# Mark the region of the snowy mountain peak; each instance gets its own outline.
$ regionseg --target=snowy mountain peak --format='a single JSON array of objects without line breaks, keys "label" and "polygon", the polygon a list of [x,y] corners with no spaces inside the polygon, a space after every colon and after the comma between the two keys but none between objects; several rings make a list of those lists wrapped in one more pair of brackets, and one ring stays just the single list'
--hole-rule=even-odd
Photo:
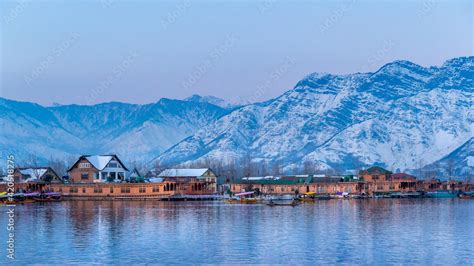
[{"label": "snowy mountain peak", "polygon": [[274,99],[261,104],[251,104],[227,114],[176,145],[158,157],[163,164],[174,164],[207,161],[226,161],[236,163],[247,157],[268,162],[278,162],[287,167],[300,166],[308,162],[321,168],[351,169],[380,162],[392,170],[406,170],[419,168],[439,160],[473,137],[474,121],[472,117],[473,81],[474,69],[469,66],[473,58],[450,59],[443,67],[425,67],[406,61],[396,61],[385,65],[374,73],[361,73],[350,75],[337,75],[314,73],[299,81],[293,89]]}]

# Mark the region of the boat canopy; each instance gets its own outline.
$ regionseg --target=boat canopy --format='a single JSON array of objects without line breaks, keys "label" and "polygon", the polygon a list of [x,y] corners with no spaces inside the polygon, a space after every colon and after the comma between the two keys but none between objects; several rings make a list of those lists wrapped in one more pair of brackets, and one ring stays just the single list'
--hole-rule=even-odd
[{"label": "boat canopy", "polygon": [[242,196],[254,194],[254,192],[252,191],[248,191],[250,192],[243,192],[235,194],[235,196]]}]

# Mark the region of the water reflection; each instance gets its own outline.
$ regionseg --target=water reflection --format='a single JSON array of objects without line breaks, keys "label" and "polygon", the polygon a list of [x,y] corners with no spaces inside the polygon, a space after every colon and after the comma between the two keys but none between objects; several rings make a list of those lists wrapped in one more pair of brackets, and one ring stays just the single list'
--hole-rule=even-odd
[{"label": "water reflection", "polygon": [[[244,205],[215,202],[100,201],[81,201],[24,205],[17,207],[17,245],[16,254],[18,263],[76,263],[80,262],[91,263],[212,263],[357,263],[365,264],[408,263],[446,264],[472,262],[474,251],[474,201],[454,199],[380,199],[376,200],[336,200],[324,201],[293,207],[269,207],[265,205]],[[2,244],[7,240],[5,234],[0,234]],[[3,214],[0,221],[4,226],[7,220]],[[1,249],[2,262],[5,258],[5,249]]]}]

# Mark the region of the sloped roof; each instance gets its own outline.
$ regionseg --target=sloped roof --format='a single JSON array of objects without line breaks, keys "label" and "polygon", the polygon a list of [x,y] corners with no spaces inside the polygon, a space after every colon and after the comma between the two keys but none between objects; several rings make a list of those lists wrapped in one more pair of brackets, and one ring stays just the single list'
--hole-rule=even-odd
[{"label": "sloped roof", "polygon": [[198,177],[202,176],[209,170],[211,170],[208,168],[201,168],[197,169],[166,169],[159,174],[158,176],[163,177]]},{"label": "sloped roof", "polygon": [[391,174],[391,172],[381,167],[375,166],[374,166],[362,171],[361,169],[360,174],[366,173],[371,174],[377,173],[386,174]]},{"label": "sloped roof", "polygon": [[129,171],[116,155],[82,155],[84,156],[80,156],[78,160],[74,163],[68,171],[71,171],[76,164],[82,159],[85,159],[91,163],[94,167],[100,171],[104,169],[111,160],[114,159],[118,161],[120,163],[124,170]]},{"label": "sloped roof", "polygon": [[59,179],[59,177],[55,171],[50,167],[29,167],[25,168],[16,168],[16,169],[20,174],[26,176],[30,176],[23,181],[27,182],[33,182],[42,181],[43,176],[49,171],[55,176]]},{"label": "sloped roof", "polygon": [[18,171],[23,175],[28,175],[32,178],[41,178],[48,170],[48,168],[19,168]]},{"label": "sloped roof", "polygon": [[114,157],[110,155],[95,155],[93,156],[85,156],[85,157],[95,168],[99,170],[103,170],[112,159]]}]

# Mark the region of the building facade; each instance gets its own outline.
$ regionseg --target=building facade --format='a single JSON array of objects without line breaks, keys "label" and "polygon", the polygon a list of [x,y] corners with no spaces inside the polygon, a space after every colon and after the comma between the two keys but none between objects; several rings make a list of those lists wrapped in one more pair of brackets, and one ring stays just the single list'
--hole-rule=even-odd
[{"label": "building facade", "polygon": [[49,183],[51,182],[56,183],[61,183],[62,179],[58,175],[51,167],[31,167],[29,168],[15,168],[13,175],[15,183],[42,183],[40,182]]},{"label": "building facade", "polygon": [[76,183],[91,183],[114,182],[120,182],[125,181],[126,175],[128,171],[127,167],[124,165],[116,155],[98,155],[90,156],[84,155],[79,158],[71,167],[68,171],[68,174],[71,182]]}]

